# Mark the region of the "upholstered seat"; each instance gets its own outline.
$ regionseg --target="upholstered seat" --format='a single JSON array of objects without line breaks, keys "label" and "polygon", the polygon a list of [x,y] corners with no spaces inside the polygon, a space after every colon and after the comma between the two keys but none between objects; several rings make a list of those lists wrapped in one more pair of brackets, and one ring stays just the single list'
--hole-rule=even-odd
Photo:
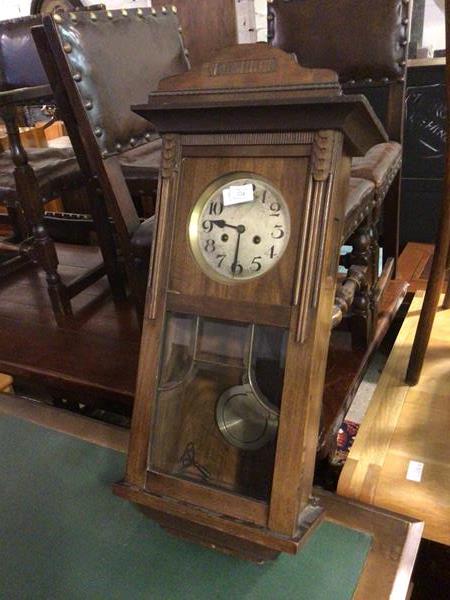
[{"label": "upholstered seat", "polygon": [[364,157],[354,157],[352,161],[351,176],[353,177],[366,179],[375,183],[377,199],[381,200],[384,196],[386,192],[400,168],[402,157],[402,148],[400,144],[394,141],[378,144],[370,149]]},{"label": "upholstered seat", "polygon": [[[81,185],[82,179],[77,160],[71,147],[63,148],[34,148],[26,149],[29,163],[33,169],[43,197],[49,199],[57,192],[68,186]],[[15,199],[17,195],[14,174],[14,168],[10,151],[6,151],[0,154],[0,203],[5,203]]]},{"label": "upholstered seat", "polygon": [[343,240],[347,239],[356,229],[368,215],[372,208],[374,200],[375,185],[371,180],[355,177],[350,177],[349,190],[346,198],[344,231]]}]

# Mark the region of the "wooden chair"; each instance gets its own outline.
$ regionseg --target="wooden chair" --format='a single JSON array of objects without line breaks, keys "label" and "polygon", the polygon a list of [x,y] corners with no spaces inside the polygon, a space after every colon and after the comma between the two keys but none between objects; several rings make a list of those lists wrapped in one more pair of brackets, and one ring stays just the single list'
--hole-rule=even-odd
[{"label": "wooden chair", "polygon": [[13,256],[1,264],[0,269],[1,274],[7,274],[31,260],[37,262],[45,272],[50,297],[56,321],[61,325],[72,315],[71,299],[107,273],[113,291],[118,295],[124,295],[116,258],[111,228],[98,202],[93,208],[97,233],[105,264],[100,264],[72,282],[63,283],[58,272],[58,260],[56,250],[44,224],[44,202],[60,195],[66,188],[79,188],[85,183],[76,158],[70,149],[40,148],[25,150],[21,142],[18,125],[21,107],[48,100],[53,96],[40,63],[30,35],[30,25],[40,22],[39,18],[29,18],[6,21],[0,24],[0,61],[3,89],[0,93],[0,114],[5,122],[11,149],[0,154],[0,201],[8,206],[20,244],[2,242],[1,249]]},{"label": "wooden chair", "polygon": [[[345,230],[353,249],[349,264],[366,266],[368,285],[357,290],[352,310],[353,316],[352,326],[357,344],[367,345],[374,334],[381,291],[378,286],[378,264],[379,260],[378,229],[382,212],[383,230],[382,241],[385,259],[392,257],[385,270],[394,272],[398,256],[399,202],[402,129],[405,86],[405,76],[409,27],[409,8],[407,0],[386,0],[382,3],[362,0],[356,5],[353,0],[271,0],[268,6],[268,38],[271,44],[296,55],[303,66],[315,68],[331,68],[338,73],[344,93],[366,95],[386,128],[390,141],[373,147],[365,157],[353,159],[352,179],[347,200]],[[386,271],[381,281],[387,281]],[[372,190],[367,189],[370,181]]]},{"label": "wooden chair", "polygon": [[[440,221],[430,275],[409,362],[405,381],[410,385],[416,385],[419,381],[430,338],[435,316],[437,310],[444,281],[445,272],[450,273],[450,149],[447,142],[446,159],[445,184],[441,207]],[[445,7],[446,33],[446,84],[447,104],[450,108],[450,0],[446,0]],[[450,309],[450,281],[448,282],[442,309]],[[450,140],[450,115],[447,114],[447,140]]]},{"label": "wooden chair", "polygon": [[140,221],[125,181],[129,169],[139,169],[146,173],[159,171],[161,141],[146,121],[132,112],[129,105],[146,101],[149,92],[156,89],[160,79],[188,70],[188,64],[179,31],[178,21],[172,10],[164,9],[159,13],[154,9],[120,10],[63,14],[44,18],[42,27],[33,28],[33,36],[84,174],[102,193],[115,228],[131,290],[139,312],[143,310],[154,219]]}]

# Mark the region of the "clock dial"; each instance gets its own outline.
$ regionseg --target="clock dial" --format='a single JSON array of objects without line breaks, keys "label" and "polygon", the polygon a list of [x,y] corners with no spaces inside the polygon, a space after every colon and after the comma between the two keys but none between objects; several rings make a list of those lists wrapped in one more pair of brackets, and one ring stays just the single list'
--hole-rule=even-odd
[{"label": "clock dial", "polygon": [[199,265],[210,277],[228,283],[250,280],[263,275],[276,265],[285,251],[290,237],[290,217],[288,208],[280,192],[264,179],[256,175],[240,173],[223,177],[210,186],[201,196],[192,212],[189,225],[189,237],[192,250]]}]

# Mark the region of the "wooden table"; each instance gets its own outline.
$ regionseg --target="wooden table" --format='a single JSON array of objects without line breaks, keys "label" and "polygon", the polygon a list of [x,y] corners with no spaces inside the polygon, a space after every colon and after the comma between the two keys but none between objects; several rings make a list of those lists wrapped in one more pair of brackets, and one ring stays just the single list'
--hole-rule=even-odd
[{"label": "wooden table", "polygon": [[[171,538],[129,504],[109,494],[109,479],[113,463],[122,470],[128,439],[128,431],[13,396],[2,395],[0,399],[0,424],[3,434],[0,444],[11,454],[11,445],[23,444],[24,449],[17,459],[17,463],[3,466],[17,476],[18,488],[10,481],[0,483],[15,506],[5,508],[24,529],[23,533],[1,519],[0,530],[9,526],[10,535],[0,535],[0,557],[4,548],[6,559],[0,562],[0,596],[7,577],[11,582],[11,569],[21,572],[29,570],[31,575],[16,583],[22,598],[32,585],[34,598],[47,598],[45,586],[50,586],[52,599],[82,592],[81,597],[106,597],[100,582],[102,573],[108,583],[108,573],[116,583],[114,598],[121,598],[124,574],[129,574],[128,597],[162,599],[179,597],[170,593],[177,576],[188,591],[182,598],[231,598],[235,597],[269,599],[274,597],[320,599],[352,597],[352,590],[343,590],[350,577],[341,563],[351,561],[359,574],[353,584],[353,598],[364,600],[405,597],[422,530],[421,522],[315,490],[327,510],[326,521],[318,531],[319,536],[296,557],[286,556],[260,567]],[[96,512],[83,512],[84,498],[75,506],[69,494],[71,483],[79,478],[85,496],[104,495],[118,521],[126,518],[125,539],[99,503]],[[95,554],[98,543],[117,538],[117,546],[101,556]],[[81,540],[72,530],[79,523],[96,523]],[[34,448],[29,437],[46,438],[45,448]],[[33,473],[41,472],[44,459],[48,472],[43,481],[33,479]],[[177,568],[164,563],[169,547],[172,559],[182,561]],[[56,581],[47,582],[53,575],[55,561],[61,565]],[[124,550],[129,564],[118,564],[117,557]],[[203,577],[203,594],[198,595],[198,576]],[[58,457],[65,462],[66,472],[57,466]],[[82,551],[96,555],[93,565]],[[17,437],[17,426],[30,435]],[[51,556],[44,557],[42,549],[51,547]],[[188,564],[197,574],[186,568],[186,548],[189,552]],[[29,487],[26,500],[19,489]],[[46,490],[47,498],[41,498],[41,488]],[[148,566],[141,554],[148,552]],[[27,553],[32,555],[31,564],[26,561]],[[36,550],[28,548],[29,544],[37,544]],[[286,581],[286,572],[295,583]],[[66,539],[76,540],[69,547]],[[89,464],[89,455],[96,458]]]},{"label": "wooden table", "polygon": [[343,496],[388,509],[402,512],[425,522],[424,537],[450,546],[450,410],[449,400],[450,378],[450,310],[438,311],[419,384],[411,388],[404,383],[404,378],[422,302],[423,292],[417,292],[378,384],[370,405],[341,474],[338,486],[338,493]]}]

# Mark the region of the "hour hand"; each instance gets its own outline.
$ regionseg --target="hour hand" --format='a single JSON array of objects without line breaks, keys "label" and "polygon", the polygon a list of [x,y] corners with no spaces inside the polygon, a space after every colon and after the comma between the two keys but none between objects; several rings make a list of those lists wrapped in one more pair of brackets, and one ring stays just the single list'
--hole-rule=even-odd
[{"label": "hour hand", "polygon": [[239,232],[240,234],[245,232],[245,226],[243,225],[234,225],[226,223],[224,220],[211,220],[210,222],[220,228],[226,228],[224,227],[232,228]]},{"label": "hour hand", "polygon": [[[223,227],[229,226],[230,228],[230,225],[226,225],[228,224],[223,220],[210,220],[210,222],[214,225],[215,225],[220,228],[225,228]],[[231,227],[233,227],[232,225]]]}]

